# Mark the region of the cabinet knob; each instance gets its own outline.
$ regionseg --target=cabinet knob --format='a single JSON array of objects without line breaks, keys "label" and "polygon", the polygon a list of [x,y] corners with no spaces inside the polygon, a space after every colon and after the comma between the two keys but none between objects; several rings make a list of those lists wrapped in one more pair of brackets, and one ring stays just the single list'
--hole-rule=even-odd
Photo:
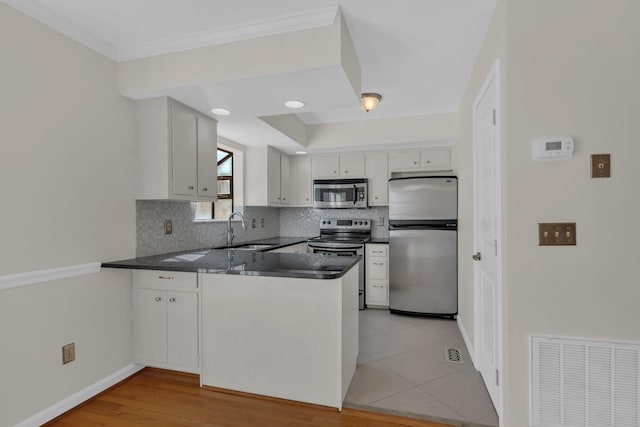
[{"label": "cabinet knob", "polygon": [[350,171],[346,170],[345,169],[344,173],[348,173]]},{"label": "cabinet knob", "polygon": [[286,198],[286,197],[281,199],[284,201],[288,200]]},{"label": "cabinet knob", "polygon": [[158,276],[159,279],[168,280],[172,280],[175,278],[171,276]]},{"label": "cabinet knob", "polygon": [[309,201],[309,198],[306,198],[305,201]]},{"label": "cabinet knob", "polygon": [[202,191],[206,192],[207,190],[208,192],[208,188],[204,187],[203,189],[202,187]]},{"label": "cabinet knob", "polygon": [[375,263],[375,262],[372,264],[377,265],[385,265],[382,263]]},{"label": "cabinet knob", "polygon": [[335,170],[333,170],[333,173],[335,174],[338,172]]},{"label": "cabinet knob", "polygon": [[172,303],[176,301],[176,299],[177,298],[173,297],[169,299],[169,302]]},{"label": "cabinet knob", "polygon": [[194,190],[194,186],[189,186],[188,189],[190,190]]},{"label": "cabinet knob", "polygon": [[431,160],[427,160],[426,163],[429,164],[431,163]]},{"label": "cabinet knob", "polygon": [[377,200],[378,198],[378,196],[375,196],[374,199]]},{"label": "cabinet knob", "polygon": [[159,302],[163,299],[160,297],[156,297],[155,300],[157,302]]},{"label": "cabinet knob", "polygon": [[413,164],[416,165],[419,163],[416,161],[414,161]]}]

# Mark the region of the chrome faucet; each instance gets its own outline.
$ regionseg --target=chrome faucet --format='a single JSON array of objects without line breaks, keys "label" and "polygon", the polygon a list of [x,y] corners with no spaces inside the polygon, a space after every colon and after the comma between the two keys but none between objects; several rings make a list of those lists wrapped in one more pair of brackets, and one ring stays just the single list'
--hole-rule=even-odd
[{"label": "chrome faucet", "polygon": [[244,216],[239,212],[232,212],[228,218],[227,240],[227,246],[228,246],[232,245],[234,237],[234,233],[232,228],[231,225],[231,219],[236,215],[240,217],[242,222],[242,226],[243,230],[247,230]]}]

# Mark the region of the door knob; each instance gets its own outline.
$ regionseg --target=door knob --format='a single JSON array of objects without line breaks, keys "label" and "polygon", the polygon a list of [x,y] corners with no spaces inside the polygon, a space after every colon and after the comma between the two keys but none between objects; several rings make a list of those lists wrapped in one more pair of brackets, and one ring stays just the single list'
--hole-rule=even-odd
[{"label": "door knob", "polygon": [[480,261],[481,259],[481,254],[482,253],[478,252],[472,256],[472,259],[475,261]]}]

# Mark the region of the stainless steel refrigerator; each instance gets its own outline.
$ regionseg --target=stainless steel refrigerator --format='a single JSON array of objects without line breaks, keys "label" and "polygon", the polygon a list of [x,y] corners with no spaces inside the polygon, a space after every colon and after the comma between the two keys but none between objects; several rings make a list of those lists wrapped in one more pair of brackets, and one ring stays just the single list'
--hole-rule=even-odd
[{"label": "stainless steel refrigerator", "polygon": [[390,310],[394,312],[453,317],[458,311],[457,294],[457,177],[407,177],[405,178],[393,178],[389,180],[389,250],[390,254],[389,271],[390,276],[389,291]]}]

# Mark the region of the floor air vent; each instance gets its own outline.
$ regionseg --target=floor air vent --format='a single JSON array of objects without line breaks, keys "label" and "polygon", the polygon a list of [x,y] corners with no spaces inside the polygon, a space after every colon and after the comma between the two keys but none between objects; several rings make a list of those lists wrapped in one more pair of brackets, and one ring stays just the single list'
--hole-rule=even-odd
[{"label": "floor air vent", "polygon": [[456,348],[450,347],[445,347],[445,359],[447,362],[458,363],[463,363],[462,355],[461,350]]},{"label": "floor air vent", "polygon": [[638,427],[640,419],[640,345],[599,341],[542,337],[532,337],[532,427]]}]

